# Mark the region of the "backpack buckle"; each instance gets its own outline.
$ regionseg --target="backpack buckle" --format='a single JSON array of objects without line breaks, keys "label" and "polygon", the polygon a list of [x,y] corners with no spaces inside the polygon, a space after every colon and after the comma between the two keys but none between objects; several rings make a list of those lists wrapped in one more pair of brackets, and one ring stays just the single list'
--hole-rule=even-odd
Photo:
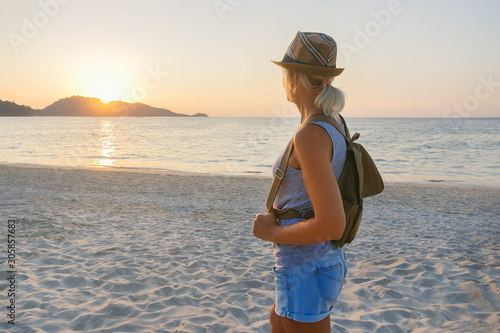
[{"label": "backpack buckle", "polygon": [[275,171],[275,173],[274,173],[277,178],[281,180],[282,180],[285,174],[284,171],[283,171],[279,168],[278,167]]},{"label": "backpack buckle", "polygon": [[300,214],[300,218],[305,219],[309,219],[313,217],[314,217],[314,211],[309,209],[303,209],[299,211]]}]

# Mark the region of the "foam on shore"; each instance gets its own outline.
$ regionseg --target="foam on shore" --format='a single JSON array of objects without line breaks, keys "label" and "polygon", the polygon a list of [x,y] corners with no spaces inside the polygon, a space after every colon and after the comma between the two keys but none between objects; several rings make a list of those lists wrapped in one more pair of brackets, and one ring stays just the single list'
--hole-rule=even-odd
[{"label": "foam on shore", "polygon": [[[0,324],[0,329],[24,332],[176,332],[269,332],[268,312],[274,300],[271,245],[254,238],[251,231],[254,214],[261,212],[272,179],[262,177],[230,177],[191,175],[186,177],[164,172],[125,172],[5,165],[0,165],[0,190],[1,214],[4,219],[16,219],[18,286],[16,327],[12,328],[4,319]],[[500,230],[500,189],[468,186],[444,186],[440,183],[420,184],[389,183],[383,194],[367,200],[362,227],[355,241],[345,247],[349,264],[348,281],[332,314],[334,332],[490,332],[500,329]],[[2,267],[0,287],[5,291],[6,269]]]}]

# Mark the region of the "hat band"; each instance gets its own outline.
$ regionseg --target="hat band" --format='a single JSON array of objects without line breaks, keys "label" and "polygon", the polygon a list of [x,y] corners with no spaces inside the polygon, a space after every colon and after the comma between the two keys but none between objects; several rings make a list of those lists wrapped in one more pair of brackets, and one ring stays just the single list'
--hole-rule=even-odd
[{"label": "hat band", "polygon": [[326,68],[336,68],[336,65],[331,66],[327,66],[315,65],[304,63],[296,60],[292,58],[286,54],[285,54],[282,60],[282,62],[293,63],[306,65],[310,66],[314,66]]}]

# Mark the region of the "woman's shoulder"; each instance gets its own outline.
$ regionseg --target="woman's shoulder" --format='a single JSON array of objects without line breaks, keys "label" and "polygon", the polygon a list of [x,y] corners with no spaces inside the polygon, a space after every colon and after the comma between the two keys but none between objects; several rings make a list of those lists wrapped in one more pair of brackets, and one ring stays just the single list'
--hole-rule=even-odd
[{"label": "woman's shoulder", "polygon": [[[341,133],[339,133],[338,128],[331,123],[330,122],[322,121],[318,121],[313,123],[321,127],[327,132],[328,132],[332,139],[333,141],[336,136],[340,136],[342,137]],[[342,131],[345,135],[345,125],[341,118],[339,117],[338,121],[337,119],[337,124],[339,124]],[[332,118],[332,120],[334,119],[336,118]]]},{"label": "woman's shoulder", "polygon": [[294,139],[294,144],[298,149],[303,148],[308,149],[320,146],[324,146],[328,147],[328,145],[331,141],[330,135],[325,128],[314,123],[309,123],[299,128],[295,134]]},{"label": "woman's shoulder", "polygon": [[327,124],[328,128],[332,128],[336,127],[331,123],[335,123],[339,125],[342,129],[344,126],[343,118],[338,114],[334,114],[336,115],[330,117],[330,115],[327,119],[331,120],[330,121],[326,121],[322,120],[316,121],[314,123],[323,127]]}]

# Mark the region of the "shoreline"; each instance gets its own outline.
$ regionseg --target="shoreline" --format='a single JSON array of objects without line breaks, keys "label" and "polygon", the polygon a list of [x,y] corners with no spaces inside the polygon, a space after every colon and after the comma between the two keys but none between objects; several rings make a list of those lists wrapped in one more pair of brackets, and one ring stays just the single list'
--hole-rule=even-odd
[{"label": "shoreline", "polygon": [[190,176],[213,177],[237,177],[260,178],[271,178],[269,177],[261,176],[257,173],[249,173],[241,175],[227,175],[211,173],[192,172],[167,169],[133,168],[135,167],[107,167],[85,166],[70,166],[50,165],[27,163],[12,163],[0,162],[0,167],[34,168],[46,169],[69,170],[77,170],[101,172],[123,172],[127,173],[150,174],[164,175],[181,176]]},{"label": "shoreline", "polygon": [[[101,172],[120,172],[131,173],[148,174],[167,175],[180,176],[211,177],[265,179],[272,180],[271,173],[252,173],[252,172],[240,174],[226,174],[194,172],[183,171],[168,169],[156,169],[128,167],[107,167],[85,166],[71,166],[49,165],[29,163],[16,163],[0,162],[0,167],[36,168],[45,169],[68,170],[77,170]],[[462,180],[457,180],[427,179],[427,177],[420,176],[418,180],[411,180],[407,179],[399,180],[393,180],[399,178],[391,175],[387,181],[382,174],[385,184],[403,184],[439,186],[452,187],[500,189],[500,184],[485,183],[484,181]]]}]

